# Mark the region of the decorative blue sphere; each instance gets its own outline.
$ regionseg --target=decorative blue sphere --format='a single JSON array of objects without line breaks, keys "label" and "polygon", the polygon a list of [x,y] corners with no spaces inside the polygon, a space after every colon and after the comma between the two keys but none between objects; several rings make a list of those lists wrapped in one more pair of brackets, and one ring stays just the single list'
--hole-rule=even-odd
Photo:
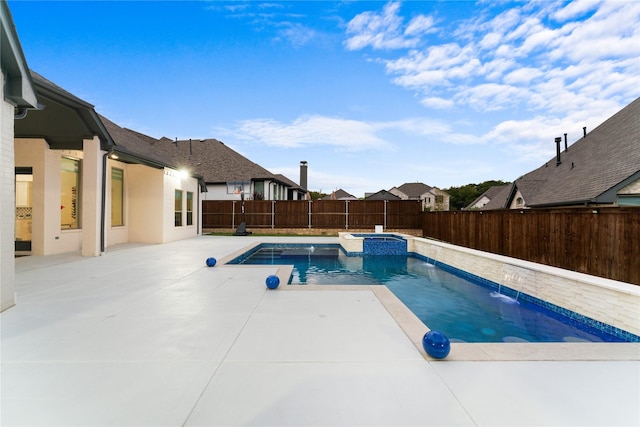
[{"label": "decorative blue sphere", "polygon": [[209,267],[214,267],[216,264],[216,259],[212,257],[208,258],[207,257],[206,264]]},{"label": "decorative blue sphere", "polygon": [[431,330],[425,334],[422,341],[423,347],[427,354],[434,358],[438,359],[442,359],[446,358],[450,351],[450,341],[445,335],[438,331]]},{"label": "decorative blue sphere", "polygon": [[267,277],[266,282],[266,286],[270,289],[275,289],[279,286],[280,280],[278,276],[274,275],[271,275]]}]

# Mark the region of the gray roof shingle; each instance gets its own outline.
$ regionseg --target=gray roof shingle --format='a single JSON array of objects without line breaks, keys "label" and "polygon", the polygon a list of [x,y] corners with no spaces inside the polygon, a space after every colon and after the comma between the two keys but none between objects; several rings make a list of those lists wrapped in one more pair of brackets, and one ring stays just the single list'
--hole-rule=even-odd
[{"label": "gray roof shingle", "polygon": [[125,128],[121,127],[103,116],[99,117],[114,140],[117,147],[121,150],[171,166],[177,169],[185,169],[202,176],[206,184],[224,183],[232,181],[245,181],[267,179],[279,182],[294,188],[301,188],[284,175],[276,175],[233,150],[217,139],[193,140],[180,140],[174,141],[165,137],[159,139]]},{"label": "gray roof shingle", "polygon": [[557,167],[555,157],[537,169],[530,172],[515,181],[516,188],[521,192],[528,207],[556,206],[591,203],[612,203],[615,199],[615,194],[603,194],[640,172],[640,97],[584,136],[561,152],[561,163]]}]

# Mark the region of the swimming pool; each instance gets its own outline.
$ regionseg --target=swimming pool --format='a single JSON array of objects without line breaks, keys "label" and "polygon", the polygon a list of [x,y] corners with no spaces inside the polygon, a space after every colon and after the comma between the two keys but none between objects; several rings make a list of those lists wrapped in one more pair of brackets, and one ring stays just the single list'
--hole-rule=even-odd
[{"label": "swimming pool", "polygon": [[637,341],[638,337],[616,328],[593,321],[580,321],[558,313],[536,303],[535,299],[481,279],[475,280],[435,266],[420,256],[413,254],[406,256],[383,256],[375,255],[349,256],[337,245],[262,244],[233,260],[229,264],[276,265],[294,265],[289,284],[301,284],[386,285],[427,327],[443,332],[453,342],[605,342]]}]

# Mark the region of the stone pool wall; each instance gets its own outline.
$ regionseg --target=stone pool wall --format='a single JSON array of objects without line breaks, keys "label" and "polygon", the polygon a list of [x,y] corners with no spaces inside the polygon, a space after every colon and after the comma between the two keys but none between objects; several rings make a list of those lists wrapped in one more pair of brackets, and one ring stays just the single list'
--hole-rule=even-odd
[{"label": "stone pool wall", "polygon": [[416,253],[499,284],[527,294],[564,308],[635,334],[640,336],[640,287],[630,284],[597,277],[553,267],[457,246],[424,238],[405,236],[408,240],[408,251]]}]

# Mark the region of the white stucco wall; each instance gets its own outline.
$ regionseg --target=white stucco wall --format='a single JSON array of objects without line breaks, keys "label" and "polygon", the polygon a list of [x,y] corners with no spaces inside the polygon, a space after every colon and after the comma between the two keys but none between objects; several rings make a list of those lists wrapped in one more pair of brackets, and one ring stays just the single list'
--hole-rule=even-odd
[{"label": "white stucco wall", "polygon": [[[14,188],[15,184],[14,155],[14,106],[5,101],[4,97],[0,102],[0,312],[16,304],[14,291],[15,273],[14,248],[15,234],[15,197]],[[4,88],[4,74],[0,71],[0,87]]]},{"label": "white stucco wall", "polygon": [[164,213],[158,216],[158,212],[164,212],[163,198],[164,194],[164,170],[156,169],[141,165],[129,165],[126,170],[128,178],[128,195],[127,199],[129,227],[129,242],[146,243],[163,243],[163,223]]},{"label": "white stucco wall", "polygon": [[95,135],[92,139],[85,140],[83,144],[82,185],[82,240],[81,244],[83,256],[99,256],[101,252],[100,247],[102,204],[102,159],[104,152],[100,150],[100,139]]},{"label": "white stucco wall", "polygon": [[[196,179],[182,174],[177,171],[169,169],[165,169],[164,174],[164,202],[163,215],[164,219],[163,230],[163,243],[174,241],[191,237],[195,237],[198,233],[197,226],[199,221],[200,213],[198,199],[198,184]],[[183,192],[182,205],[182,226],[175,227],[175,190],[180,190]],[[186,223],[186,192],[193,192],[193,224],[188,226]]]}]

